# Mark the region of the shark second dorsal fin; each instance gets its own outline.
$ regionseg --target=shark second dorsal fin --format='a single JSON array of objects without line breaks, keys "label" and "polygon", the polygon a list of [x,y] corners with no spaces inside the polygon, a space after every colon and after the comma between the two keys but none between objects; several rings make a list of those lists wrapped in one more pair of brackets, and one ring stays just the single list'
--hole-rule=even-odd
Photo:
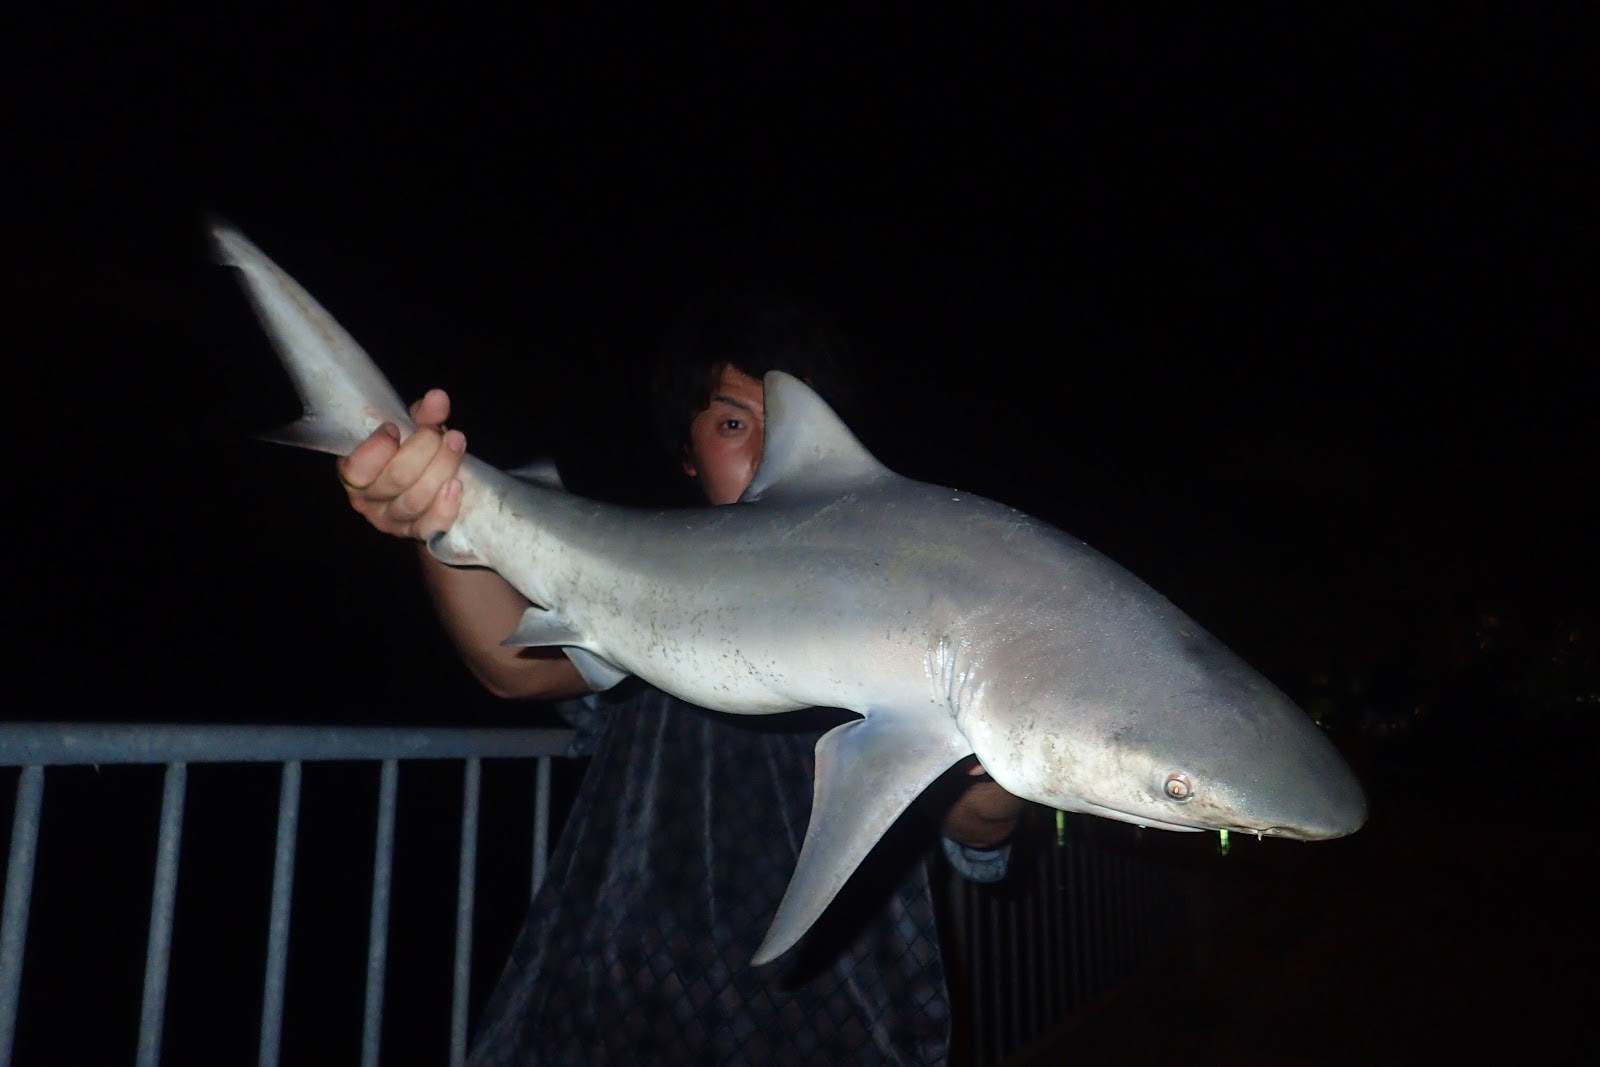
[{"label": "shark second dorsal fin", "polygon": [[543,488],[566,491],[555,462],[549,458],[534,461],[519,467],[509,469],[505,472],[522,482]]},{"label": "shark second dorsal fin", "polygon": [[753,480],[739,500],[744,503],[841,491],[891,475],[860,443],[825,401],[803,382],[783,372],[772,371],[763,377],[766,428],[762,459]]}]

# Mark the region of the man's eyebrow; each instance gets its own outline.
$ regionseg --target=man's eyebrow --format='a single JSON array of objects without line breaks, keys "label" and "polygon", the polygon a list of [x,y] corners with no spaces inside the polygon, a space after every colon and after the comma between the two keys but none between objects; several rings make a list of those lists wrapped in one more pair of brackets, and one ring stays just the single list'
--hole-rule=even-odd
[{"label": "man's eyebrow", "polygon": [[755,410],[753,406],[746,402],[730,395],[718,393],[711,395],[709,403],[722,402],[754,414]]}]

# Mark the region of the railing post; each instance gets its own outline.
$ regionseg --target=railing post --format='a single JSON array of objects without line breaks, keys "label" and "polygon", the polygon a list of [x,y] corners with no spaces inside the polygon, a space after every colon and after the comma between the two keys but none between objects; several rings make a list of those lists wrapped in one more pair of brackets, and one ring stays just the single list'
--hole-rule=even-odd
[{"label": "railing post", "polygon": [[398,773],[397,760],[387,759],[382,762],[380,782],[377,832],[376,837],[362,1044],[362,1067],[377,1067],[381,1044],[384,985],[387,957],[387,931],[390,903]]},{"label": "railing post", "polygon": [[20,986],[30,905],[43,791],[43,767],[38,765],[24,766],[19,779],[7,868],[3,913],[0,923],[0,1067],[10,1067],[20,995]]},{"label": "railing post", "polygon": [[450,1060],[451,1067],[461,1067],[465,1060],[468,1016],[477,845],[481,791],[481,759],[471,758],[465,761],[464,775],[454,968],[452,1000]]},{"label": "railing post", "polygon": [[296,759],[283,763],[275,853],[259,1052],[259,1067],[276,1067],[280,1057],[289,932],[291,912],[302,766]]},{"label": "railing post", "polygon": [[536,771],[533,854],[530,895],[530,904],[536,898],[546,876],[548,862],[551,780],[552,770],[551,757],[541,755],[537,758]]},{"label": "railing post", "polygon": [[185,793],[187,765],[181,761],[167,764],[159,832],[137,1056],[138,1067],[157,1067],[160,1057],[175,904]]}]

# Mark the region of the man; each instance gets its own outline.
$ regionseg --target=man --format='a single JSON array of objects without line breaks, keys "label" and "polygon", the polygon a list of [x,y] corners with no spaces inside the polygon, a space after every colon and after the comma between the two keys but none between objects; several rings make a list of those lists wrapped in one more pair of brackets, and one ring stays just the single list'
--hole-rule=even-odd
[{"label": "man", "polygon": [[[847,714],[816,710],[757,720],[705,711],[637,683],[594,695],[560,650],[503,648],[529,602],[491,571],[446,567],[422,552],[425,579],[448,633],[476,678],[498,696],[560,701],[593,758],[540,894],[485,1014],[473,1056],[474,1063],[943,1063],[948,1042],[949,1008],[923,857],[939,824],[951,862],[968,877],[992,881],[1004,872],[1004,849],[1021,805],[971,762],[943,778],[883,841],[840,897],[797,947],[764,968],[748,965],[793,870],[809,814],[814,742]],[[787,305],[736,300],[703,308],[676,332],[657,376],[655,400],[686,474],[712,506],[733,505],[750,483],[762,455],[765,411],[761,375],[782,368],[827,390],[833,352],[825,336]],[[402,443],[387,425],[338,464],[353,507],[380,531],[422,541],[453,523],[460,501],[459,466],[466,438],[444,425],[451,411],[446,393],[433,389],[411,408],[418,431]]]}]

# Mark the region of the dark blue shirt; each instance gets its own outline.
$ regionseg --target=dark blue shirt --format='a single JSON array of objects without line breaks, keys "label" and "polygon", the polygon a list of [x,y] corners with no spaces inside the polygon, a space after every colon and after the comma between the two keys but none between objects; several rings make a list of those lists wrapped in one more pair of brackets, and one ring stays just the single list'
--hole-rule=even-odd
[{"label": "dark blue shirt", "polygon": [[[750,964],[793,871],[811,811],[814,742],[849,714],[821,710],[766,717],[732,716],[707,711],[631,682],[610,693],[564,706],[579,731],[579,752],[593,757],[542,887],[485,1012],[471,1060],[475,1064],[943,1064],[948,1044],[950,1011],[925,860],[937,836],[935,814],[913,808],[891,830],[811,931],[788,953],[761,968]],[[968,876],[990,881],[1004,873],[1004,854],[965,851],[947,842],[946,852]]]}]

